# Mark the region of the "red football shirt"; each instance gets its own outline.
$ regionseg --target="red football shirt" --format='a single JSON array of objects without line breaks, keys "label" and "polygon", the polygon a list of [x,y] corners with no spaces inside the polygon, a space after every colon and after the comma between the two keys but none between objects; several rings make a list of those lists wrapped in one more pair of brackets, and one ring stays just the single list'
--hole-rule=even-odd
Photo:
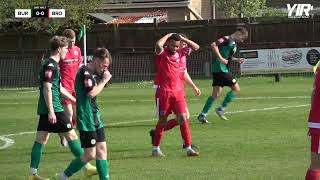
[{"label": "red football shirt", "polygon": [[187,46],[187,47],[182,48],[178,50],[178,51],[180,55],[180,77],[182,82],[180,83],[182,83],[182,87],[184,87],[184,74],[186,70],[187,72],[187,57],[191,54],[192,50],[191,48]]},{"label": "red football shirt", "polygon": [[320,69],[318,66],[317,72],[315,76],[314,85],[314,90],[312,96],[311,108],[310,110],[308,122],[308,127],[310,128],[310,132],[313,133],[315,132],[320,134]]},{"label": "red football shirt", "polygon": [[69,48],[67,53],[64,59],[62,60],[60,60],[59,64],[61,76],[61,83],[64,88],[70,92],[74,91],[75,83],[75,78],[79,67],[82,63],[82,57],[80,48],[76,46],[72,46],[74,47]]},{"label": "red football shirt", "polygon": [[182,90],[181,84],[180,71],[180,53],[176,52],[175,53],[171,53],[168,49],[164,49],[158,56],[159,56],[159,61],[157,66],[156,81],[158,88],[168,91],[177,91]]}]

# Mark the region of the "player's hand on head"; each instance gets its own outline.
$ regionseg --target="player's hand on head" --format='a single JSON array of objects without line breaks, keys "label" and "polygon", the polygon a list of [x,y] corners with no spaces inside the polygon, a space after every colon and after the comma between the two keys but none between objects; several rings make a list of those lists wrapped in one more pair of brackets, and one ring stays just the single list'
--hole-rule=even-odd
[{"label": "player's hand on head", "polygon": [[52,113],[49,112],[48,115],[48,120],[51,124],[55,124],[57,121],[56,116],[54,112]]}]

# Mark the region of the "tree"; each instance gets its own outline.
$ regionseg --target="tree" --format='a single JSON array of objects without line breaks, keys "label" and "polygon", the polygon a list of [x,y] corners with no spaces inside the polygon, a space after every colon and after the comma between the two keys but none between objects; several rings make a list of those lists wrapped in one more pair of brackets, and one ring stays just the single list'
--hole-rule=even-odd
[{"label": "tree", "polygon": [[[42,32],[46,32],[52,34],[56,33],[59,29],[64,28],[69,28],[78,29],[82,25],[91,26],[92,22],[88,17],[88,12],[94,12],[97,7],[101,4],[102,0],[67,0],[69,1],[61,0],[5,0],[0,7],[0,27],[5,30],[10,31],[13,29],[19,32],[31,31]],[[14,19],[14,9],[32,9],[33,6],[46,5],[47,1],[50,8],[61,9],[65,9],[66,14],[66,18],[40,18],[18,19]]]},{"label": "tree", "polygon": [[227,17],[237,17],[241,14],[245,17],[249,17],[268,16],[283,16],[286,14],[280,10],[273,8],[267,7],[266,4],[266,0],[219,0],[215,0],[217,4],[217,7],[224,12]]}]

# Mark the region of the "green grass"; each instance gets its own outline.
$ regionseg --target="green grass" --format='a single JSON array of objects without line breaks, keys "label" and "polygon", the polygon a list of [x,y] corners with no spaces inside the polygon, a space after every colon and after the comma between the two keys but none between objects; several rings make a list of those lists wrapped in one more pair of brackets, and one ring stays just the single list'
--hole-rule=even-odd
[{"label": "green grass", "polygon": [[[211,109],[208,119],[212,124],[204,125],[197,122],[196,115],[200,112],[207,97],[211,92],[211,81],[207,80],[196,81],[202,91],[202,96],[196,98],[188,88],[188,106],[191,114],[190,125],[192,131],[193,143],[198,146],[201,156],[187,159],[185,151],[181,149],[181,141],[179,127],[166,133],[161,145],[163,151],[167,156],[163,158],[152,158],[149,131],[156,124],[155,115],[154,91],[150,82],[113,84],[99,96],[99,103],[102,110],[103,120],[106,125],[107,142],[109,151],[110,173],[112,179],[124,180],[129,179],[170,179],[178,180],[182,179],[245,180],[298,180],[303,179],[309,163],[309,141],[307,137],[306,121],[309,110],[309,106],[285,108],[270,110],[262,110],[263,108],[305,105],[309,104],[312,87],[312,77],[305,77],[283,78],[281,83],[275,83],[272,78],[243,78],[239,79],[241,87],[241,97],[232,102],[228,108],[227,112],[244,111],[252,109],[258,109],[258,111],[228,114],[229,122],[218,120]],[[38,93],[37,89],[30,89],[16,90],[0,90],[0,135],[23,132],[35,131],[38,120],[36,109]],[[36,134],[26,134],[9,137],[15,140],[15,144],[7,149],[0,150],[0,179],[14,180],[27,179],[31,148]],[[46,147],[39,171],[41,175],[50,177],[56,173],[62,171],[73,158],[67,149],[60,147],[57,135],[52,135]],[[248,97],[291,97],[298,96],[298,98],[256,99],[248,99]],[[70,179],[85,179],[81,172]],[[214,103],[215,107],[221,103],[223,97]],[[4,144],[0,139],[0,147]],[[224,94],[228,91],[224,89]],[[99,179],[95,177],[91,179]]]}]

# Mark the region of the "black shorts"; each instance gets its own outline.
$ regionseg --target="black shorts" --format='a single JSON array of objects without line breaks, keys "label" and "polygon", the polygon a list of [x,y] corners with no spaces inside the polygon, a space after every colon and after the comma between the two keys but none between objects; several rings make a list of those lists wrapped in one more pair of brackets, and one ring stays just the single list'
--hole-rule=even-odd
[{"label": "black shorts", "polygon": [[45,131],[53,133],[64,133],[69,131],[73,129],[69,119],[65,112],[55,112],[56,117],[57,121],[55,124],[51,124],[48,120],[48,114],[42,115],[40,115],[37,131]]},{"label": "black shorts", "polygon": [[100,129],[96,129],[96,131],[79,131],[80,136],[81,146],[83,148],[89,148],[94,147],[96,146],[96,142],[105,142],[105,137],[104,128],[98,128]]},{"label": "black shorts", "polygon": [[237,80],[233,78],[233,76],[229,73],[220,72],[216,73],[212,73],[213,79],[212,87],[213,86],[219,86],[221,87],[228,86],[230,87],[237,83]]}]

